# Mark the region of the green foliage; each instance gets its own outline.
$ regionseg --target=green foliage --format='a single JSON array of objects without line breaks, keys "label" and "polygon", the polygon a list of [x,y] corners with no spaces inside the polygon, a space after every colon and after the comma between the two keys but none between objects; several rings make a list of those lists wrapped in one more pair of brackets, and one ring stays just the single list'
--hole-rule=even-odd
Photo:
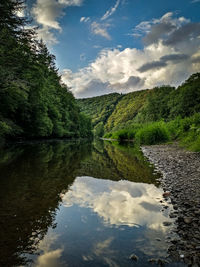
[{"label": "green foliage", "polygon": [[[3,0],[0,4],[0,11],[1,15],[0,22],[0,82],[0,98],[1,102],[0,109],[0,138],[13,138],[22,137],[26,138],[51,137],[85,137],[91,136],[91,128],[89,120],[84,117],[80,114],[80,110],[73,96],[66,86],[62,84],[55,65],[55,58],[48,50],[44,43],[36,39],[36,34],[34,30],[30,30],[25,27],[27,23],[26,19],[19,18],[15,12],[24,8],[24,0]],[[88,131],[84,128],[88,126]]]},{"label": "green foliage", "polygon": [[169,117],[170,111],[168,104],[170,100],[171,94],[174,90],[175,88],[168,86],[164,86],[160,87],[157,87],[151,90],[148,90],[148,92],[145,103],[140,112],[137,119],[135,120],[139,120],[141,122],[158,121],[162,119],[166,119]]},{"label": "green foliage", "polygon": [[[125,95],[118,95],[117,101],[115,101],[115,94],[112,94],[93,98],[78,100],[82,110],[91,116],[93,121],[93,126],[97,125],[101,121],[104,126],[104,136],[108,138],[110,137],[118,139],[133,139],[135,136],[135,130],[136,125],[164,120],[164,121],[169,122],[175,120],[168,125],[174,138],[178,137],[179,134],[175,128],[182,130],[179,127],[180,119],[191,116],[196,113],[200,112],[200,73],[194,74],[180,86],[176,90],[174,87],[166,86],[157,87],[153,89],[129,93]],[[115,104],[114,108],[110,109],[111,114],[105,119],[105,114],[101,112],[110,106],[112,99]],[[106,135],[111,131],[112,135]],[[187,124],[186,120],[184,123]]]},{"label": "green foliage", "polygon": [[77,102],[82,112],[91,117],[92,121],[92,126],[95,127],[98,123],[102,122],[104,125],[107,121],[107,120],[114,110],[116,106],[116,105],[121,98],[122,97],[121,95],[117,93],[112,93],[114,94],[110,94],[101,96],[94,97],[92,98],[78,99]]},{"label": "green foliage", "polygon": [[158,123],[152,123],[148,125],[144,125],[141,129],[138,130],[135,136],[135,139],[139,144],[150,145],[161,143],[163,143],[169,140],[169,135],[166,127],[164,123],[160,122]]},{"label": "green foliage", "polygon": [[127,139],[132,139],[140,145],[150,145],[168,142],[169,141],[179,141],[182,146],[187,148],[193,151],[200,151],[200,113],[195,113],[193,116],[182,118],[180,116],[168,122],[164,122],[164,121],[148,123],[140,124],[136,124],[129,128],[121,130],[114,132],[106,133],[104,136],[105,138],[116,139],[120,141]]},{"label": "green foliage", "polygon": [[189,117],[184,117],[186,118],[182,119],[179,117],[174,120],[171,121],[166,124],[170,135],[170,139],[173,140],[179,140],[181,145],[193,151],[200,151],[200,113],[195,113],[194,115]]},{"label": "green foliage", "polygon": [[105,125],[105,131],[108,132],[112,130],[116,131],[117,130],[125,128],[123,127],[128,127],[132,124],[134,119],[144,104],[148,92],[149,91],[145,90],[143,91],[130,93],[122,97],[116,106],[116,107],[112,114],[108,119],[106,124]]},{"label": "green foliage", "polygon": [[99,122],[94,128],[94,136],[97,136],[102,137],[104,134],[104,127],[103,122]]},{"label": "green foliage", "polygon": [[195,113],[200,112],[200,73],[196,73],[196,74],[191,75],[184,83],[175,90],[171,96],[169,103],[170,113],[170,119],[180,115],[182,118],[193,115]]}]

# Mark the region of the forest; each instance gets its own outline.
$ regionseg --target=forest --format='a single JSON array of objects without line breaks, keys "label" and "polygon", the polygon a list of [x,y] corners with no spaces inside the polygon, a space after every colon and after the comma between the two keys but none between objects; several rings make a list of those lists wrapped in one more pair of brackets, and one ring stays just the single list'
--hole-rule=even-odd
[{"label": "forest", "polygon": [[1,0],[0,5],[0,100],[0,140],[10,140],[45,138],[66,138],[91,137],[91,122],[89,118],[81,113],[74,97],[67,87],[61,82],[61,78],[55,65],[55,56],[50,53],[43,41],[37,39],[36,29],[32,28],[30,22],[26,18],[17,16],[17,12],[21,11],[25,8],[25,4],[24,0]]},{"label": "forest", "polygon": [[38,40],[35,28],[31,27],[31,23],[27,18],[18,16],[17,12],[25,8],[25,0],[2,0],[0,4],[0,101],[0,141],[7,140],[35,139],[40,138],[81,138],[102,137],[120,140],[134,140],[140,144],[153,144],[178,140],[184,146],[195,151],[200,151],[200,73],[193,74],[184,82],[176,88],[168,85],[125,94],[114,93],[96,97],[76,100],[67,86],[61,82],[61,78],[55,64],[55,56],[51,54],[42,40]]},{"label": "forest", "polygon": [[[145,144],[149,145],[166,142],[179,141],[182,146],[194,151],[200,151],[200,73],[194,73],[190,77],[178,87],[164,86],[158,87],[148,90],[137,91],[122,95],[120,94],[112,94],[91,98],[77,100],[82,111],[92,118],[92,124],[94,128],[94,135],[112,139],[123,140],[133,140],[140,144]],[[110,114],[108,117],[104,114]]]}]

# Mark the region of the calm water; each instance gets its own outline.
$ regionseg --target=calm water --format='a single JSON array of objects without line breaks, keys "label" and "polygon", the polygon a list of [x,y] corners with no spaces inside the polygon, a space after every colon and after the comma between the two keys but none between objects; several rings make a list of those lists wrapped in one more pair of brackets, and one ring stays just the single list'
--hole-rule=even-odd
[{"label": "calm water", "polygon": [[[170,207],[162,212],[162,190],[156,180],[159,176],[143,158],[142,154],[130,145],[122,146],[115,144],[96,142],[92,144],[74,142],[58,141],[59,142],[34,143],[13,145],[1,150],[0,157],[0,266],[46,266],[50,267],[69,266],[149,266],[148,259],[153,258],[165,258],[168,244],[165,240],[170,228],[163,225],[164,221],[170,221],[168,215]],[[136,254],[139,258],[138,262],[132,262],[129,258],[132,253]]]}]

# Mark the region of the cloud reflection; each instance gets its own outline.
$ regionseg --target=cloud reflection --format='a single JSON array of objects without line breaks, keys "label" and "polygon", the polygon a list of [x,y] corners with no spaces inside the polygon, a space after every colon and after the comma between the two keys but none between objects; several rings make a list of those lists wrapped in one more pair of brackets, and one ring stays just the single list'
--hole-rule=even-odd
[{"label": "cloud reflection", "polygon": [[51,267],[55,267],[60,266],[59,264],[59,260],[62,254],[63,250],[62,248],[54,249],[56,250],[51,249],[51,246],[55,243],[59,236],[52,232],[53,233],[49,233],[40,243],[39,249],[42,251],[42,255],[41,255],[37,258],[36,267],[47,267],[45,266]]},{"label": "cloud reflection", "polygon": [[68,192],[62,195],[63,205],[69,207],[75,204],[85,208],[90,208],[101,217],[106,225],[114,225],[119,226],[123,225],[132,226],[144,226],[156,230],[164,230],[163,223],[167,218],[160,212],[161,207],[156,198],[162,198],[162,190],[154,186],[153,184],[135,183],[123,180],[117,182],[108,180],[97,179],[90,177],[77,177],[73,184]]}]

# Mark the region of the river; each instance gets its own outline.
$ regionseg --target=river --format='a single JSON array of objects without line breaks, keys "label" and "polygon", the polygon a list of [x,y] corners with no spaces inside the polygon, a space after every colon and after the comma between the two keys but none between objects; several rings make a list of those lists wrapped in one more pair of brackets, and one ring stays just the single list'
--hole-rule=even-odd
[{"label": "river", "polygon": [[[0,225],[1,232],[0,239],[0,266],[35,266],[39,267],[76,266],[149,266],[151,258],[164,259],[167,255],[168,242],[167,237],[170,233],[174,221],[168,217],[171,207],[162,197],[163,191],[159,184],[160,174],[155,171],[153,166],[149,164],[140,151],[131,144],[121,145],[114,143],[96,141],[91,144],[77,141],[51,141],[47,142],[33,142],[18,144],[11,144],[0,151]],[[129,259],[133,253],[137,257],[137,261]],[[167,227],[165,222],[169,222]]]}]

